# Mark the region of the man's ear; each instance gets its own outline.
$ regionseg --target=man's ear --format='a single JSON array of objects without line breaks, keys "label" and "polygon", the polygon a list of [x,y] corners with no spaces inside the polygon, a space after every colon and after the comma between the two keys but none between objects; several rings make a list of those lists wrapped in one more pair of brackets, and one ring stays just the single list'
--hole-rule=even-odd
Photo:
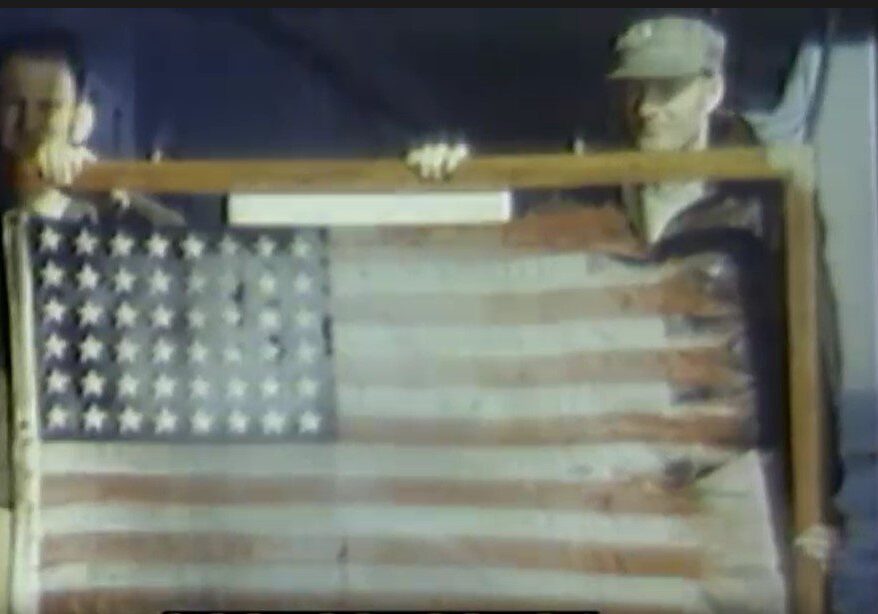
[{"label": "man's ear", "polygon": [[87,98],[83,98],[77,105],[74,114],[71,129],[70,140],[73,145],[81,145],[86,142],[93,132],[95,125],[95,117],[96,113],[95,108],[91,101]]}]

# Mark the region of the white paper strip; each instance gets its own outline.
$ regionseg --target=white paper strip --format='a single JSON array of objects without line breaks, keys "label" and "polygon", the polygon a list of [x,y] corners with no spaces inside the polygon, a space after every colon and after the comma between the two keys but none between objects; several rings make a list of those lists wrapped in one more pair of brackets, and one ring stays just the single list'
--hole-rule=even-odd
[{"label": "white paper strip", "polygon": [[511,218],[511,198],[507,191],[495,192],[370,193],[294,194],[230,194],[228,206],[228,221],[230,225],[249,226],[282,225],[348,226],[353,225],[458,224],[503,223]]}]

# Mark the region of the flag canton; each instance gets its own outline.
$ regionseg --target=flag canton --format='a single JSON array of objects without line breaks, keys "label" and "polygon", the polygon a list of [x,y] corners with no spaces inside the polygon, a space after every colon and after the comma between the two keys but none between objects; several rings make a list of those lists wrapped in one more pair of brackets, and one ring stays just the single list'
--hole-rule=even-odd
[{"label": "flag canton", "polygon": [[35,343],[42,436],[48,439],[116,439],[202,441],[237,441],[273,439],[317,440],[332,436],[335,429],[335,398],[329,332],[326,240],[323,231],[308,229],[230,229],[202,231],[179,228],[145,228],[36,219],[29,222],[27,232],[32,272]]}]

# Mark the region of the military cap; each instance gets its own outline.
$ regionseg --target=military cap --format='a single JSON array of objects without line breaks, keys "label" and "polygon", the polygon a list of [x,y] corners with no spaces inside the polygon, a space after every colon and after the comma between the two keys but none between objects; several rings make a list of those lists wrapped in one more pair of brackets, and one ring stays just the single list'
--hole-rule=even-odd
[{"label": "military cap", "polygon": [[609,75],[609,79],[637,79],[686,77],[709,72],[721,71],[725,48],[725,38],[723,34],[700,19],[676,17],[664,17],[636,22],[617,39],[615,47],[615,61]]}]

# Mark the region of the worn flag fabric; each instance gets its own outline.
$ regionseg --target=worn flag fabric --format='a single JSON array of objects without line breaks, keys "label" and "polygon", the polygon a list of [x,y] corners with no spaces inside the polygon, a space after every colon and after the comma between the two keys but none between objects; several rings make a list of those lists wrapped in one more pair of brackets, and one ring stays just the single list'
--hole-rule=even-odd
[{"label": "worn flag fabric", "polygon": [[608,253],[606,212],[592,211],[565,222],[521,221],[497,227],[374,230],[141,228],[17,217],[7,220],[6,237],[15,319],[15,453],[16,523],[12,582],[15,612],[146,612],[190,608],[565,608],[628,612],[710,611],[719,594],[774,604],[784,593],[760,468],[749,450],[748,366],[739,354],[740,304],[711,292],[710,271],[728,265],[719,254],[666,262]]}]

